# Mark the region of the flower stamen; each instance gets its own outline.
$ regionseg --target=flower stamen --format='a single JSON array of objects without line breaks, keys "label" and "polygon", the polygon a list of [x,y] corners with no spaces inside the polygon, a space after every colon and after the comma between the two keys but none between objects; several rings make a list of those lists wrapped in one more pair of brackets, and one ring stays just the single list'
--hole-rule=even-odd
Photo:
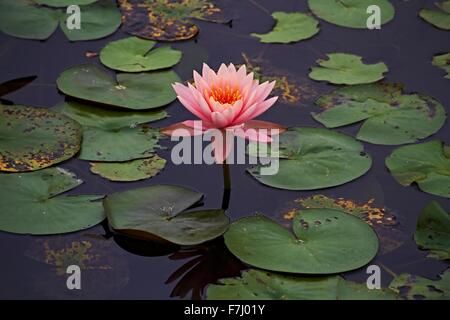
[{"label": "flower stamen", "polygon": [[216,101],[224,105],[228,104],[231,105],[242,98],[241,92],[240,92],[238,88],[232,88],[228,85],[224,86],[226,87],[213,87],[210,92],[210,97],[211,97]]}]

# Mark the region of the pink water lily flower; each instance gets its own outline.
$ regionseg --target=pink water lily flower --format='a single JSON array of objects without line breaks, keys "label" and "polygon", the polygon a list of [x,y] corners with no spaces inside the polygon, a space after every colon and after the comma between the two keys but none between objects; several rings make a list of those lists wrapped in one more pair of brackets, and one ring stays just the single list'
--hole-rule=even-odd
[{"label": "pink water lily flower", "polygon": [[[164,134],[173,135],[176,129],[182,128],[191,129],[200,127],[202,132],[212,129],[219,129],[224,132],[232,133],[243,138],[256,141],[271,142],[270,136],[262,132],[255,134],[255,130],[262,128],[267,129],[273,128],[279,130],[284,127],[269,122],[253,120],[274,105],[278,97],[267,98],[275,86],[275,81],[259,84],[259,81],[254,79],[253,73],[248,74],[244,64],[237,71],[235,66],[231,63],[227,66],[223,63],[216,74],[208,65],[203,64],[202,76],[194,70],[194,84],[190,83],[186,86],[180,83],[172,84],[180,102],[193,114],[200,120],[190,120],[175,124],[163,130]],[[216,163],[222,163],[227,157],[232,147],[232,143],[225,143],[224,149],[217,147],[214,152]]]}]

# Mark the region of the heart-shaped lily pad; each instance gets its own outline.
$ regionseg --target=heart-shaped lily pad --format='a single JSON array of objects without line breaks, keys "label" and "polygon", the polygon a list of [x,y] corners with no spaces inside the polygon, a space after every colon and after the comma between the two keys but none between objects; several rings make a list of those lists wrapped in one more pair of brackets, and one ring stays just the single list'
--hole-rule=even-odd
[{"label": "heart-shaped lily pad", "polygon": [[71,172],[58,168],[49,168],[29,173],[16,173],[0,174],[0,230],[10,232],[24,234],[56,234],[76,231],[88,228],[101,222],[105,217],[101,201],[96,201],[104,196],[93,195],[67,196],[61,194],[78,186],[82,181],[77,179]]},{"label": "heart-shaped lily pad", "polygon": [[314,18],[304,13],[298,12],[289,13],[283,12],[273,12],[272,17],[278,21],[272,31],[266,34],[261,34],[253,33],[250,35],[259,37],[263,43],[286,43],[295,42],[310,38],[319,32],[318,26],[319,22]]},{"label": "heart-shaped lily pad", "polygon": [[340,88],[329,94],[322,96],[314,103],[324,110],[319,113],[313,113],[313,118],[329,128],[334,128],[364,121],[357,135],[357,139],[377,144],[394,145],[414,142],[427,137],[438,131],[443,126],[446,117],[444,108],[440,102],[433,98],[422,94],[402,94],[402,89],[400,85],[384,83],[353,86]]},{"label": "heart-shaped lily pad", "polygon": [[258,268],[274,271],[294,273],[315,274],[327,274],[343,272],[359,268],[369,262],[376,255],[378,248],[378,239],[371,227],[360,219],[341,211],[329,209],[306,209],[298,212],[293,221],[293,233],[286,229],[269,218],[260,215],[243,218],[233,223],[225,235],[225,243],[231,252],[242,261]]},{"label": "heart-shaped lily pad", "polygon": [[145,159],[140,159],[124,162],[99,162],[91,163],[90,171],[112,181],[135,181],[149,178],[154,176],[160,172],[165,166],[166,160],[156,155]]},{"label": "heart-shaped lily pad", "polygon": [[364,64],[362,61],[362,57],[356,55],[341,53],[330,53],[332,54],[327,54],[328,60],[319,59],[317,62],[320,67],[312,67],[309,76],[311,79],[319,81],[327,81],[334,84],[349,84],[347,85],[363,84],[375,82],[384,78],[384,73],[388,71],[387,66],[382,62],[374,64]]},{"label": "heart-shaped lily pad", "polygon": [[[277,155],[273,149],[271,155],[273,157],[271,165],[259,165],[249,169],[250,174],[260,182],[273,187],[292,190],[311,190],[340,185],[360,177],[370,169],[372,162],[371,157],[365,153],[362,144],[349,136],[329,130],[317,128],[291,128],[280,136],[279,149],[279,168],[277,173],[269,175],[264,172],[268,166],[276,167]],[[254,148],[255,144],[250,144],[248,153],[252,156],[258,156],[258,150]]]},{"label": "heart-shaped lily pad", "polygon": [[366,284],[361,284],[346,280],[339,276],[319,277],[310,277],[292,276],[259,270],[253,269],[243,272],[240,278],[228,278],[219,280],[219,284],[215,285],[209,285],[206,294],[208,300],[392,300],[396,299],[396,294],[391,290],[372,290],[368,289]]},{"label": "heart-shaped lily pad", "polygon": [[368,7],[375,5],[380,8],[380,23],[385,24],[393,19],[395,12],[393,5],[387,0],[308,0],[308,4],[311,11],[318,17],[330,23],[345,27],[363,29],[367,28],[367,21],[372,14],[367,12]]},{"label": "heart-shaped lily pad", "polygon": [[436,201],[431,202],[424,208],[419,217],[416,230],[414,237],[415,241],[420,248],[426,250],[430,250],[429,257],[436,257],[443,260],[450,259],[450,216]]},{"label": "heart-shaped lily pad", "polygon": [[47,109],[30,107],[15,105],[0,105],[0,171],[18,172],[38,170],[66,160],[74,156],[80,150],[81,136],[81,128],[79,124],[68,117]]},{"label": "heart-shaped lily pad", "polygon": [[440,9],[438,10],[429,9],[425,8],[419,11],[419,16],[424,20],[438,28],[445,30],[450,30],[450,1],[439,2],[434,4]]},{"label": "heart-shaped lily pad", "polygon": [[167,68],[177,64],[180,60],[182,55],[181,51],[175,50],[168,46],[164,46],[153,49],[157,42],[134,37],[127,38],[111,42],[102,49],[100,53],[100,61],[106,66],[112,69],[127,72],[137,72],[148,71]]},{"label": "heart-shaped lily pad", "polygon": [[[65,34],[70,41],[91,40],[105,37],[115,32],[121,23],[120,12],[113,1],[105,0],[101,0],[97,2],[86,0],[65,1],[39,0],[36,2],[25,0],[2,0],[0,3],[0,30],[10,35],[21,38],[29,39],[44,40],[50,37],[57,28],[59,24]],[[72,19],[71,14],[67,14],[64,8],[50,8],[53,7],[63,7],[65,2],[72,4],[87,4],[80,6],[80,28],[68,29],[66,21],[68,18]]]},{"label": "heart-shaped lily pad", "polygon": [[450,53],[445,53],[447,54],[438,55],[434,56],[432,62],[433,66],[439,67],[447,72],[447,74],[445,77],[446,79],[450,79]]},{"label": "heart-shaped lily pad", "polygon": [[444,197],[450,198],[450,147],[445,147],[441,141],[431,141],[425,143],[405,146],[395,149],[385,162],[391,173],[399,183],[406,187],[414,182],[416,182],[421,190],[425,192]]},{"label": "heart-shaped lily pad", "polygon": [[109,222],[114,230],[134,235],[139,234],[147,237],[166,240],[179,245],[195,245],[218,237],[226,231],[229,224],[229,220],[222,210],[207,210],[188,212],[184,211],[199,202],[204,197],[201,193],[183,187],[170,185],[156,185],[148,187],[130,190],[109,196],[105,199],[104,204]]},{"label": "heart-shaped lily pad", "polygon": [[92,64],[83,64],[66,70],[58,77],[57,82],[58,88],[67,95],[86,100],[129,109],[142,110],[160,107],[172,102],[176,96],[170,84],[180,81],[179,77],[172,71],[161,71],[149,73],[130,74],[128,73],[118,73],[115,78],[102,69]]}]

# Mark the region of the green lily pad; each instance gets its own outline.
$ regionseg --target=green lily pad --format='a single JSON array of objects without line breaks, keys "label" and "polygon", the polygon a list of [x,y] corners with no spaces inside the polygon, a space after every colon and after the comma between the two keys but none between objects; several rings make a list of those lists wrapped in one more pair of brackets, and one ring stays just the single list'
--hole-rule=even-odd
[{"label": "green lily pad", "polygon": [[[277,173],[272,175],[264,174],[265,165],[258,165],[249,169],[249,173],[260,182],[273,187],[292,190],[311,190],[340,185],[360,177],[370,169],[372,162],[371,157],[365,153],[361,143],[346,135],[328,130],[317,128],[291,128],[280,136],[279,150],[279,169]],[[256,157],[258,153],[252,142],[249,147],[249,154]],[[274,152],[271,157],[278,157]]]},{"label": "green lily pad", "polygon": [[432,201],[424,208],[418,220],[416,231],[414,235],[415,241],[420,248],[426,250],[430,250],[429,256],[444,260],[450,259],[450,215],[444,211],[444,209],[437,202]]},{"label": "green lily pad", "polygon": [[42,108],[37,108],[15,105],[0,105],[0,171],[18,172],[38,170],[66,160],[72,157],[79,151],[81,142],[81,128],[78,123],[65,116],[50,110]]},{"label": "green lily pad", "polygon": [[[121,17],[118,9],[114,2],[107,0],[103,0],[85,5],[80,6],[81,17],[82,15],[80,29],[68,30],[66,23],[66,19],[72,15],[66,13],[65,9],[59,8],[52,8],[45,6],[41,6],[31,1],[23,0],[3,0],[0,4],[0,30],[10,35],[21,38],[29,39],[44,40],[50,37],[56,29],[59,24],[65,34],[70,41],[92,40],[102,38],[115,32],[121,23]],[[62,2],[69,2],[69,1],[49,0],[40,0],[41,3],[47,5],[54,7],[62,6]],[[88,3],[89,0],[70,1],[70,5],[71,4],[77,4]]]},{"label": "green lily pad", "polygon": [[446,116],[442,104],[434,98],[420,94],[402,94],[401,86],[394,84],[374,84],[344,87],[336,90],[329,94],[320,97],[314,104],[325,110],[319,113],[312,113],[313,118],[329,128],[334,128],[364,121],[357,135],[357,139],[376,144],[392,145],[410,143],[427,137],[435,133],[443,126]]},{"label": "green lily pad", "polygon": [[398,182],[404,186],[410,185],[415,181],[421,190],[428,193],[444,197],[450,198],[450,153],[445,148],[442,142],[438,141],[431,141],[425,143],[405,146],[395,149],[385,162],[391,173]]},{"label": "green lily pad", "polygon": [[100,61],[106,66],[112,69],[127,72],[137,72],[148,71],[167,68],[177,64],[180,60],[182,55],[181,51],[175,50],[168,46],[164,46],[153,49],[157,42],[134,37],[127,38],[111,42],[102,49],[100,53]]},{"label": "green lily pad", "polygon": [[335,84],[346,84],[350,85],[372,83],[380,80],[385,77],[383,74],[388,71],[387,66],[382,62],[375,64],[364,64],[362,61],[362,57],[356,55],[341,53],[332,53],[327,55],[329,60],[316,60],[320,67],[312,67],[309,76],[311,79],[319,81],[326,81]]},{"label": "green lily pad", "polygon": [[243,218],[233,223],[224,236],[226,245],[233,254],[247,264],[263,269],[282,272],[310,274],[326,274],[337,273],[356,269],[371,261],[378,251],[378,239],[371,227],[360,219],[341,211],[329,209],[306,209],[298,212],[293,221],[293,234],[289,231],[269,218],[260,215]]},{"label": "green lily pad", "polygon": [[434,10],[425,8],[419,11],[419,16],[426,21],[436,27],[445,30],[450,30],[450,1],[444,1],[434,4],[441,10]]},{"label": "green lily pad", "polygon": [[284,12],[273,12],[272,17],[278,21],[272,31],[266,34],[261,34],[253,33],[250,35],[260,38],[262,43],[286,43],[295,42],[310,38],[319,32],[318,26],[319,22],[314,18],[306,14],[299,12],[288,13]]},{"label": "green lily pad", "polygon": [[135,181],[149,178],[154,176],[160,172],[165,166],[166,160],[156,155],[152,156],[152,157],[144,159],[139,159],[126,162],[107,163],[101,162],[91,163],[91,167],[90,169],[92,173],[97,174],[111,181]]},{"label": "green lily pad", "polygon": [[71,172],[58,168],[48,168],[29,173],[0,174],[0,230],[14,233],[27,234],[55,234],[71,232],[89,228],[101,222],[105,217],[101,201],[96,201],[104,196],[93,195],[67,196],[61,194],[78,186],[82,181],[77,179]]},{"label": "green lily pad", "polygon": [[175,100],[176,96],[171,86],[172,83],[180,81],[179,77],[172,71],[162,71],[136,74],[122,73],[117,74],[115,78],[102,69],[92,64],[83,64],[66,70],[58,77],[57,82],[58,87],[63,93],[77,98],[124,108],[138,110],[150,109],[160,107],[169,103]]},{"label": "green lily pad", "polygon": [[401,274],[394,279],[389,286],[389,288],[400,294],[404,298],[410,300],[420,299],[441,300],[446,300],[450,299],[450,270],[447,270],[441,274],[439,280],[433,280],[409,274]]},{"label": "green lily pad", "polygon": [[393,19],[395,12],[393,5],[387,0],[308,0],[308,4],[311,11],[318,17],[330,23],[343,27],[365,29],[367,28],[367,19],[370,17],[371,13],[367,13],[367,8],[372,5],[376,5],[380,8],[381,16],[381,24],[385,24]]},{"label": "green lily pad", "polygon": [[86,5],[91,4],[98,1],[99,0],[33,0],[36,4],[49,6],[52,7],[67,7],[71,5]]},{"label": "green lily pad", "polygon": [[450,79],[450,53],[447,53],[445,54],[434,56],[432,62],[433,66],[439,67],[447,72],[447,74],[445,77],[446,79]]},{"label": "green lily pad", "polygon": [[391,290],[372,290],[368,289],[366,284],[361,284],[346,280],[339,276],[319,277],[310,277],[292,276],[253,269],[243,272],[240,278],[231,278],[221,279],[217,285],[209,285],[206,294],[208,300],[392,300],[396,299],[396,294]]},{"label": "green lily pad", "polygon": [[202,243],[220,236],[228,229],[229,220],[222,210],[206,210],[190,212],[184,211],[199,202],[204,197],[201,193],[183,187],[170,185],[155,185],[153,186],[121,192],[107,197],[104,203],[109,222],[113,229],[126,233],[146,235],[151,238],[162,239],[181,245],[193,245]]}]

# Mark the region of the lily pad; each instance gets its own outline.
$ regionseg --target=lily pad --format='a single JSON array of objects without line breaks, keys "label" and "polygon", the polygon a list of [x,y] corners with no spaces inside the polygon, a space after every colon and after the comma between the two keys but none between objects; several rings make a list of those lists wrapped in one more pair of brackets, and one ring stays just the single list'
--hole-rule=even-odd
[{"label": "lily pad", "polygon": [[343,27],[365,29],[367,28],[367,19],[370,17],[371,13],[367,13],[367,8],[372,5],[376,5],[380,8],[381,16],[381,24],[385,24],[393,19],[395,12],[393,5],[387,0],[308,0],[308,4],[311,11],[318,17],[330,23]]},{"label": "lily pad", "polygon": [[419,16],[426,21],[436,27],[445,30],[450,30],[450,1],[444,1],[434,4],[441,10],[434,10],[425,8],[419,11]]},{"label": "lily pad", "polygon": [[105,209],[112,228],[123,233],[144,235],[154,239],[162,239],[180,245],[195,245],[211,240],[223,234],[228,228],[229,220],[222,210],[207,210],[188,212],[184,211],[197,203],[204,197],[201,193],[183,187],[171,185],[155,185],[148,187],[126,191],[108,196],[104,202]]},{"label": "lily pad", "polygon": [[387,66],[382,62],[374,64],[364,64],[362,61],[362,57],[356,55],[341,53],[332,53],[327,55],[329,60],[316,60],[320,67],[312,67],[309,76],[311,79],[319,81],[326,81],[335,84],[346,84],[350,85],[361,84],[365,84],[375,82],[384,78],[384,73],[388,71]]},{"label": "lily pad", "polygon": [[66,196],[61,194],[78,186],[82,181],[77,179],[71,172],[58,168],[48,168],[42,170],[29,173],[0,174],[0,230],[14,233],[27,234],[55,234],[71,232],[89,228],[101,222],[105,217],[101,201],[96,201],[104,196],[92,195]]},{"label": "lily pad", "polygon": [[37,108],[15,105],[0,105],[0,171],[17,172],[31,171],[41,169],[66,160],[74,156],[80,150],[81,136],[81,128],[78,123],[65,116],[50,110],[43,108]]},{"label": "lily pad", "polygon": [[450,270],[447,270],[441,274],[439,280],[433,280],[409,274],[401,274],[394,279],[388,287],[397,292],[404,298],[410,300],[420,299],[441,300],[446,300],[450,299]]},{"label": "lily pad", "polygon": [[414,237],[415,241],[420,248],[426,250],[430,250],[429,256],[444,260],[450,259],[450,216],[437,202],[433,201],[426,206],[419,217],[416,230]]},{"label": "lily pad", "polygon": [[[328,130],[317,128],[291,128],[280,136],[279,151],[279,169],[277,173],[272,175],[262,174],[267,166],[259,165],[248,169],[251,175],[262,183],[273,187],[292,190],[311,190],[340,185],[360,177],[370,169],[372,162],[371,157],[365,153],[361,143],[346,135]],[[258,156],[258,151],[251,142],[248,153],[252,156]],[[275,158],[278,154],[271,154]]]},{"label": "lily pad", "polygon": [[122,73],[117,74],[115,78],[102,69],[92,64],[83,64],[66,70],[58,77],[57,82],[58,87],[63,93],[77,98],[119,107],[128,109],[141,110],[156,108],[167,104],[175,100],[176,96],[171,86],[172,83],[180,81],[179,77],[172,71],[162,71],[136,74]]},{"label": "lily pad", "polygon": [[218,285],[209,285],[206,294],[208,300],[392,300],[396,299],[396,294],[391,290],[372,290],[368,289],[366,284],[361,284],[346,280],[339,276],[319,277],[310,277],[292,276],[253,269],[243,272],[240,278],[228,278],[220,280]]},{"label": "lily pad", "polygon": [[154,176],[160,172],[165,166],[166,160],[156,155],[149,158],[133,160],[132,161],[111,163],[101,162],[91,163],[91,167],[90,169],[92,173],[97,174],[111,181],[135,181],[149,178]]},{"label": "lily pad", "polygon": [[[114,33],[121,24],[121,20],[120,13],[114,2],[106,0],[101,0],[97,2],[81,6],[80,11],[82,15],[80,29],[68,30],[66,23],[66,19],[71,15],[66,13],[65,9],[47,7],[47,1],[51,7],[59,7],[64,1],[41,0],[40,2],[45,5],[41,6],[37,3],[25,0],[2,0],[0,4],[0,30],[10,35],[21,38],[29,39],[44,40],[50,37],[56,29],[59,24],[69,40],[74,41],[99,39]],[[83,2],[88,2],[88,0],[78,0],[78,3]],[[71,4],[77,4],[77,0],[69,2]]]},{"label": "lily pad", "polygon": [[192,18],[214,22],[224,23],[229,21],[229,18],[225,17],[220,7],[216,6],[213,2],[206,0],[118,0],[123,17],[124,30],[130,34],[147,39],[163,41],[176,41],[189,39],[193,37],[199,32],[199,28],[191,20]]},{"label": "lily pad", "polygon": [[425,143],[400,147],[393,151],[391,155],[387,158],[385,162],[391,173],[398,182],[404,186],[412,185],[415,181],[421,190],[428,193],[444,197],[450,198],[450,151],[446,150],[442,142],[438,141],[431,141]]},{"label": "lily pad", "polygon": [[444,108],[441,103],[432,97],[420,94],[402,94],[401,86],[387,83],[381,84],[374,84],[344,87],[336,90],[329,94],[320,97],[315,104],[325,111],[318,113],[312,113],[313,118],[329,128],[334,128],[364,121],[357,135],[357,139],[376,144],[390,145],[410,143],[427,137],[435,133],[443,126],[446,116]]},{"label": "lily pad", "polygon": [[232,224],[225,235],[225,244],[234,255],[247,264],[263,269],[282,272],[310,274],[326,274],[337,273],[356,269],[371,261],[378,251],[378,239],[371,227],[360,219],[341,211],[329,209],[306,209],[298,212],[293,221],[293,234],[288,230],[267,217],[259,215],[240,219]]},{"label": "lily pad", "polygon": [[433,66],[439,67],[447,72],[447,74],[445,77],[446,79],[450,79],[450,53],[447,53],[445,54],[434,56],[432,62]]},{"label": "lily pad", "polygon": [[33,0],[36,4],[49,6],[52,7],[67,7],[71,5],[85,5],[93,3],[99,1],[97,0]]},{"label": "lily pad", "polygon": [[127,72],[137,72],[148,71],[167,68],[177,64],[180,60],[182,55],[181,51],[174,50],[168,46],[164,46],[153,49],[157,42],[134,37],[127,38],[111,42],[102,49],[100,53],[100,61],[106,66],[112,69]]},{"label": "lily pad", "polygon": [[272,31],[266,34],[261,34],[253,33],[250,35],[260,38],[262,43],[288,43],[303,40],[310,38],[319,32],[318,26],[319,22],[314,18],[304,13],[298,12],[289,13],[283,12],[273,12],[272,17],[278,21]]}]

